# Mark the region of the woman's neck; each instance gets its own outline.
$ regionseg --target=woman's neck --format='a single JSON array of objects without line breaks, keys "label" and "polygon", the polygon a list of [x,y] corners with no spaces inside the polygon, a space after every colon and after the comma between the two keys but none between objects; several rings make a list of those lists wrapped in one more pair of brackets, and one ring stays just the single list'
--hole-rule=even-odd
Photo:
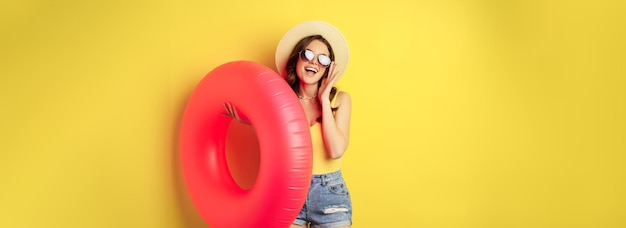
[{"label": "woman's neck", "polygon": [[298,97],[302,100],[309,100],[317,97],[317,86],[315,85],[301,85],[299,89],[299,92]]}]

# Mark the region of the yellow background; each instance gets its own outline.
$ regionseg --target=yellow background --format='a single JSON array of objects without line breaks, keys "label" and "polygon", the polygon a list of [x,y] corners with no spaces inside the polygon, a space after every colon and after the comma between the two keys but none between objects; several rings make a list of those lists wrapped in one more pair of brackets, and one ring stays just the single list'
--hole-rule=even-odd
[{"label": "yellow background", "polygon": [[290,27],[304,20],[321,19],[338,26],[349,40],[351,61],[338,86],[353,96],[353,119],[351,142],[342,167],[354,200],[354,227],[626,227],[626,209],[626,2],[600,0],[578,1],[497,1],[493,0],[457,1],[279,1],[38,1],[3,0],[0,15],[0,227],[206,227],[191,203],[182,182],[178,157],[178,129],[185,102],[198,81],[217,65],[236,60],[253,60],[273,68],[276,43]]}]

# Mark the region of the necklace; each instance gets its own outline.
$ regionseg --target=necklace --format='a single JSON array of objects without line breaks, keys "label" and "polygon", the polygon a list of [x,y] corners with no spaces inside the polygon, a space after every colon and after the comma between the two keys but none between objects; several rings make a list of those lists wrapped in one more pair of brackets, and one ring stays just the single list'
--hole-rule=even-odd
[{"label": "necklace", "polygon": [[301,100],[308,100],[316,98],[318,96],[308,97],[304,97],[300,95],[298,95],[298,98]]}]

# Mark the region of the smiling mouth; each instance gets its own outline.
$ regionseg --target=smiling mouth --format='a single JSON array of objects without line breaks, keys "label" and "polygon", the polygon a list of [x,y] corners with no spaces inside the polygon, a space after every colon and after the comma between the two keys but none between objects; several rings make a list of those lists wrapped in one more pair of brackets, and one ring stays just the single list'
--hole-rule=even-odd
[{"label": "smiling mouth", "polygon": [[310,72],[317,73],[318,71],[318,70],[314,68],[309,67],[304,69],[308,72]]}]

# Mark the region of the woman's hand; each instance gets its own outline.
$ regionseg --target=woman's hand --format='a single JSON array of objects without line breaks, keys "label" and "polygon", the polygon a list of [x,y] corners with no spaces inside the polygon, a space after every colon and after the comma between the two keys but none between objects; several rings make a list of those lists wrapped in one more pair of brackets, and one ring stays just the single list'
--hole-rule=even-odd
[{"label": "woman's hand", "polygon": [[329,98],[331,90],[334,85],[339,79],[341,76],[338,70],[336,70],[336,62],[333,61],[329,67],[328,77],[323,77],[321,85],[318,91],[318,99],[322,102],[329,101]]},{"label": "woman's hand", "polygon": [[236,120],[241,123],[243,123],[249,125],[251,124],[249,120],[244,116],[240,116],[236,109],[234,105],[233,105],[229,102],[225,103],[224,102],[223,106],[227,113],[221,115],[223,116],[235,119]]}]

